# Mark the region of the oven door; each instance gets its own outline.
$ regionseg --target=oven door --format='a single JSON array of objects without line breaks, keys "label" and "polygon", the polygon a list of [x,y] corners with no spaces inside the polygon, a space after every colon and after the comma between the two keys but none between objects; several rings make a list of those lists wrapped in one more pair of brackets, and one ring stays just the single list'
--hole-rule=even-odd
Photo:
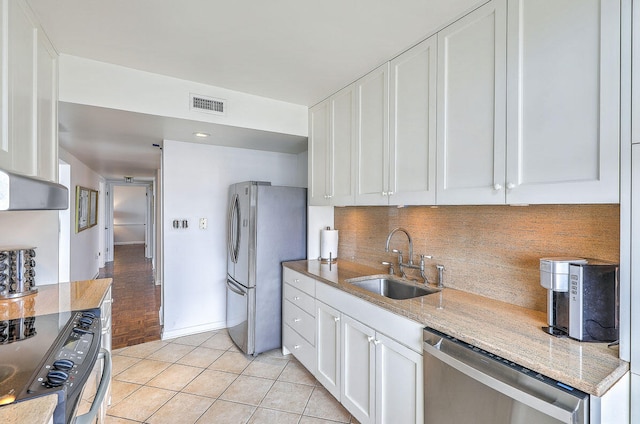
[{"label": "oven door", "polygon": [[[101,349],[98,355],[98,358],[92,372],[92,376],[87,381],[83,389],[80,400],[69,424],[101,424],[102,420],[99,412],[104,403],[107,399],[106,397],[110,383],[112,370],[111,359],[110,353],[105,349]],[[92,378],[98,373],[99,378]],[[91,402],[88,401],[93,398]]]}]

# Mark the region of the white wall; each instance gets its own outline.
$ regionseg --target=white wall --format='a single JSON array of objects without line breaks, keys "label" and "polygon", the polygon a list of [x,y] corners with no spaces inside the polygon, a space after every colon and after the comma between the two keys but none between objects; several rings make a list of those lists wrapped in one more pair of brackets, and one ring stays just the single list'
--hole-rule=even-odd
[{"label": "white wall", "polygon": [[[294,135],[307,136],[308,110],[306,106],[297,105],[258,96],[156,74],[83,58],[62,54],[59,58],[60,79],[59,100],[65,102],[83,104],[163,116],[208,122]],[[224,116],[189,110],[189,97],[191,93],[227,100],[227,112]]]},{"label": "white wall", "polygon": [[[232,183],[249,180],[271,181],[273,185],[301,186],[306,187],[306,161],[301,160],[301,155],[295,155],[180,142],[165,140],[163,150],[163,173],[164,201],[163,220],[164,242],[164,273],[163,288],[164,328],[163,339],[201,331],[225,327],[226,233],[227,195],[228,186]],[[173,229],[172,224],[173,219],[188,220],[190,226],[186,229]],[[208,218],[208,227],[205,231],[198,228],[198,218]]]},{"label": "white wall", "polygon": [[58,284],[58,236],[59,224],[58,211],[14,211],[10,212],[2,211],[0,215],[0,247],[36,247],[36,256],[35,279],[36,285]]},{"label": "white wall", "polygon": [[[60,159],[69,164],[71,168],[70,213],[71,238],[70,241],[70,280],[74,281],[92,279],[98,274],[99,266],[99,255],[102,255],[102,247],[100,243],[100,236],[99,232],[104,228],[104,223],[100,221],[101,214],[98,215],[98,221],[97,225],[78,233],[75,232],[75,212],[76,206],[75,191],[77,185],[92,189],[99,190],[100,182],[103,181],[101,177],[72,155],[61,148],[59,154]],[[98,205],[99,210],[103,205]],[[57,244],[57,232],[56,234],[56,246]]]},{"label": "white wall", "polygon": [[114,244],[128,244],[145,243],[146,203],[147,186],[114,186],[113,192],[114,212]]}]

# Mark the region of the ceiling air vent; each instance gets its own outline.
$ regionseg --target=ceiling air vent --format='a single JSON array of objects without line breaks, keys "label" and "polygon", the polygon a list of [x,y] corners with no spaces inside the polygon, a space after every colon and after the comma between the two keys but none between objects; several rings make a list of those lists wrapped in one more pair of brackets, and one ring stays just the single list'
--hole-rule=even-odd
[{"label": "ceiling air vent", "polygon": [[226,114],[226,100],[222,99],[215,98],[194,94],[190,94],[190,109],[193,110],[208,113],[222,115]]}]

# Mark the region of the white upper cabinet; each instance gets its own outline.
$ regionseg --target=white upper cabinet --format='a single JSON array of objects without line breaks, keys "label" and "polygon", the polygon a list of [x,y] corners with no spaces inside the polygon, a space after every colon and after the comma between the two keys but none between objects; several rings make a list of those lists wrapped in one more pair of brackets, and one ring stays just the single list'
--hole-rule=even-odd
[{"label": "white upper cabinet", "polygon": [[[335,110],[347,110],[354,94],[351,90],[342,95],[340,104],[328,104],[322,113],[331,117],[322,132],[311,128],[310,173],[313,204],[402,205],[619,203],[620,117],[620,0],[491,0],[428,39],[355,82],[355,150],[336,140],[348,139],[354,124],[346,112],[341,113],[342,121],[333,115]],[[640,143],[640,108],[633,108],[632,141]],[[325,181],[321,199],[315,189],[320,173],[317,166],[324,166]],[[322,136],[325,141],[325,163],[316,162],[320,148],[314,141]],[[634,43],[633,63],[640,63],[639,43]],[[640,100],[639,84],[633,84],[633,100]],[[317,120],[314,107],[310,112],[311,126]],[[355,181],[354,198],[348,189]]]},{"label": "white upper cabinet", "polygon": [[640,27],[640,7],[638,1],[634,0],[634,6],[632,9],[632,26],[635,30],[632,30],[632,52],[631,57],[632,81],[631,85],[632,89],[632,143],[640,143],[640,32],[636,29]]},{"label": "white upper cabinet", "polygon": [[320,206],[329,205],[329,194],[327,188],[329,185],[329,141],[330,134],[329,119],[329,100],[326,100],[311,108],[309,112],[309,134],[308,157],[308,177],[309,175],[308,188],[309,204],[315,206]]},{"label": "white upper cabinet", "polygon": [[57,54],[34,19],[28,5],[22,0],[0,0],[0,68],[0,100],[2,107],[0,113],[0,168],[11,171],[55,181],[57,177],[58,156],[57,137]]},{"label": "white upper cabinet", "polygon": [[437,37],[433,36],[396,58],[390,62],[390,96],[389,177],[389,203],[396,205],[414,205],[435,204],[436,158],[436,91],[437,59]]},{"label": "white upper cabinet", "polygon": [[310,109],[309,122],[310,131],[309,150],[310,154],[309,161],[309,205],[319,206],[328,205],[338,206],[353,205],[355,201],[354,191],[355,187],[354,169],[355,165],[355,101],[355,87],[352,85],[340,91],[321,103]]},{"label": "white upper cabinet", "polygon": [[436,148],[436,37],[428,39],[356,82],[357,100],[357,150],[356,205],[406,205],[435,204]]},{"label": "white upper cabinet", "polygon": [[498,204],[506,202],[502,188],[505,176],[506,122],[506,0],[493,0],[439,32],[438,37],[438,90],[437,113],[438,117],[437,154],[437,204]]},{"label": "white upper cabinet", "polygon": [[58,126],[57,101],[58,97],[58,63],[57,54],[42,31],[38,31],[37,44],[37,95],[36,99],[37,109],[36,113],[37,119],[37,175],[45,180],[58,181],[58,138],[57,134]]},{"label": "white upper cabinet", "polygon": [[619,203],[620,5],[620,0],[509,0],[508,57],[508,110],[506,199],[508,203]]},{"label": "white upper cabinet", "polygon": [[355,154],[356,114],[356,99],[355,86],[351,85],[335,94],[330,99],[331,126],[330,151],[331,164],[330,169],[330,204],[336,206],[354,205],[355,199]]},{"label": "white upper cabinet", "polygon": [[36,144],[34,119],[35,77],[35,53],[37,32],[21,2],[9,1],[4,0],[3,5],[3,13],[9,18],[4,22],[7,26],[2,40],[7,52],[6,56],[8,60],[2,76],[6,83],[7,91],[3,102],[7,107],[3,107],[3,113],[7,113],[5,124],[7,128],[3,128],[2,153],[3,160],[0,165],[6,169],[18,171],[30,175],[36,175]]},{"label": "white upper cabinet", "polygon": [[386,63],[356,82],[357,115],[356,128],[357,157],[356,176],[356,205],[387,205],[389,194],[389,136],[388,132],[389,114],[388,100],[389,92],[389,63]]}]

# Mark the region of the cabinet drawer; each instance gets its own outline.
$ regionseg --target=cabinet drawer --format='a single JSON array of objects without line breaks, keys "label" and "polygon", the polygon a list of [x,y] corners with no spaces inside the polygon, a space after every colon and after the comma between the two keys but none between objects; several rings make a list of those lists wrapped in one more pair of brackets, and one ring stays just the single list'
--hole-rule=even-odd
[{"label": "cabinet drawer", "polygon": [[316,352],[314,347],[301,336],[292,329],[289,325],[285,324],[283,327],[283,344],[305,368],[312,371],[316,369]]},{"label": "cabinet drawer", "polygon": [[283,276],[284,282],[308,294],[313,297],[315,297],[315,280],[312,278],[290,269],[285,267],[283,271]]},{"label": "cabinet drawer", "polygon": [[309,295],[295,288],[288,284],[284,284],[284,298],[289,301],[293,304],[299,307],[310,315],[315,316],[315,299]]},{"label": "cabinet drawer", "polygon": [[315,345],[315,318],[290,302],[285,300],[283,311],[283,321],[307,340],[311,345]]}]

